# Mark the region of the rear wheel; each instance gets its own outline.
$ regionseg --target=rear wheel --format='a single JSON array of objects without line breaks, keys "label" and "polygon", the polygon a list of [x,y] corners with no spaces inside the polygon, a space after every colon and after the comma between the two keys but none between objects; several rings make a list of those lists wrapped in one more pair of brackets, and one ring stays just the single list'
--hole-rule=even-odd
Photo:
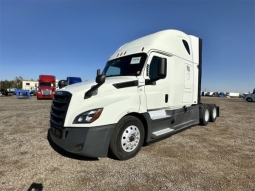
[{"label": "rear wheel", "polygon": [[211,122],[215,122],[217,117],[217,107],[214,105],[210,105],[209,108],[210,116],[209,121]]},{"label": "rear wheel", "polygon": [[122,160],[126,160],[131,158],[137,155],[141,148],[144,140],[144,129],[143,125],[139,119],[133,116],[126,116],[120,120],[116,126],[116,127],[113,133],[110,143],[110,149],[112,153],[117,159]]},{"label": "rear wheel", "polygon": [[209,108],[206,104],[202,109],[202,115],[200,119],[200,124],[204,126],[206,126],[208,124],[210,115]]}]

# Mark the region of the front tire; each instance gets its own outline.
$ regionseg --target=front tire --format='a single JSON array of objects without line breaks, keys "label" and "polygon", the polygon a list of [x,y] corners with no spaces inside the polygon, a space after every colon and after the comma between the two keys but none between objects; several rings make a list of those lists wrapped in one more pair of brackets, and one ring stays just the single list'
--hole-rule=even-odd
[{"label": "front tire", "polygon": [[252,98],[250,98],[250,97],[245,100],[248,102],[252,102],[253,101]]},{"label": "front tire", "polygon": [[139,119],[133,116],[125,116],[118,122],[112,136],[110,143],[110,150],[114,157],[120,160],[126,160],[132,158],[137,155],[141,148],[143,144],[144,138],[144,129],[143,125]]}]

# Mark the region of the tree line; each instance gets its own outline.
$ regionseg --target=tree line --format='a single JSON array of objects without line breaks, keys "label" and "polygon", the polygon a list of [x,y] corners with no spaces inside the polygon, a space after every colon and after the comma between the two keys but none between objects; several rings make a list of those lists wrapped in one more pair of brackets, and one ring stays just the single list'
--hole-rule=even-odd
[{"label": "tree line", "polygon": [[0,89],[8,89],[13,88],[22,89],[22,82],[24,79],[20,76],[17,77],[17,76],[13,79],[15,80],[7,81],[9,80],[2,81],[1,79],[0,84]]}]

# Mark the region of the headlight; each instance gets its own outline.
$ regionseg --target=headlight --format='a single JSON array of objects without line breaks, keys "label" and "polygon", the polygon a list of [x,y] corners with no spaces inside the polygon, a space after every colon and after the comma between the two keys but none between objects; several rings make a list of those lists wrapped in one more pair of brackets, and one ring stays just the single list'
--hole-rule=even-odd
[{"label": "headlight", "polygon": [[96,109],[88,111],[85,112],[80,114],[77,116],[76,117],[73,122],[73,124],[86,123],[91,123],[98,119],[100,116],[103,110],[103,108],[98,108],[100,109]]}]

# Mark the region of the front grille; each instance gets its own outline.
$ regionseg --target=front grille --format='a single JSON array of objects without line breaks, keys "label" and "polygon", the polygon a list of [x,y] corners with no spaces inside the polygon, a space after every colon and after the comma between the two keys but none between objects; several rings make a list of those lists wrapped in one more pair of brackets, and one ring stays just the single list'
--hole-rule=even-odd
[{"label": "front grille", "polygon": [[[54,129],[56,129],[60,130],[61,133],[62,131],[66,115],[68,108],[72,95],[71,93],[63,91],[58,91],[56,92],[55,93],[52,101],[51,110],[51,115],[50,122],[52,131],[54,131]],[[61,135],[57,136],[60,137],[60,136]]]},{"label": "front grille", "polygon": [[48,89],[45,90],[41,90],[42,95],[51,95],[51,90],[46,90]]}]

